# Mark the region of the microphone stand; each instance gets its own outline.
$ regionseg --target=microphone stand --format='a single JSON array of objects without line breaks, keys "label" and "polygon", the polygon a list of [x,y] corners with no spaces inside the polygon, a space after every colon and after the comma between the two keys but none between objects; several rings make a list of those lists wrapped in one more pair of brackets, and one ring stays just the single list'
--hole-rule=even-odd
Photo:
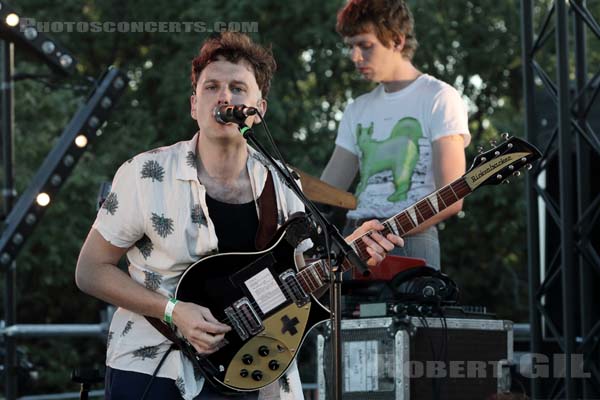
[{"label": "microphone stand", "polygon": [[[325,218],[312,201],[306,197],[287,168],[282,168],[257,140],[252,129],[243,122],[239,122],[238,126],[244,138],[254,146],[257,151],[269,161],[289,188],[295,193],[323,230],[327,257],[331,260],[333,255],[333,262],[329,261],[330,271],[330,278],[329,282],[330,292],[330,306],[332,337],[334,387],[333,394],[335,400],[342,400],[342,354],[341,331],[341,294],[342,272],[341,264],[345,258],[364,275],[370,274],[368,268],[352,248],[344,239],[336,227]],[[333,242],[334,247],[330,249],[329,241]]]}]

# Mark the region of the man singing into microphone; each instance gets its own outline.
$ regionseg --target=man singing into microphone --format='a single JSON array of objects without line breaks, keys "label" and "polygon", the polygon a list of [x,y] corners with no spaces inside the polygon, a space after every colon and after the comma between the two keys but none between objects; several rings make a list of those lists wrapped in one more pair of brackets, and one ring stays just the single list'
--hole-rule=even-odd
[{"label": "man singing into microphone", "polygon": [[[220,399],[228,398],[215,392],[194,369],[191,362],[178,350],[168,352],[172,343],[150,324],[144,316],[154,317],[173,324],[199,354],[210,354],[218,350],[231,327],[216,320],[211,311],[201,305],[173,299],[177,283],[189,265],[205,256],[221,252],[251,252],[257,250],[258,236],[268,215],[261,211],[271,208],[279,218],[273,223],[279,227],[290,214],[303,210],[303,205],[275,175],[275,171],[246,143],[234,122],[240,113],[252,114],[252,109],[223,107],[245,104],[264,114],[268,108],[266,98],[276,64],[270,51],[252,42],[247,35],[226,32],[205,42],[192,64],[191,78],[194,92],[190,98],[190,116],[197,121],[199,130],[192,139],[137,155],[123,164],[116,173],[110,194],[100,210],[80,253],[76,273],[76,282],[81,290],[118,306],[109,329],[107,356],[106,400]],[[382,236],[376,232],[384,228],[375,220],[365,223],[348,237],[348,242],[372,230],[363,240],[371,257],[367,263],[374,266],[396,245],[403,245],[402,239],[393,235]],[[276,383],[240,398],[303,399],[297,368],[294,363],[284,376],[285,384]],[[115,266],[125,253],[129,264],[128,275]],[[258,121],[257,116],[249,116],[245,122],[249,127]],[[302,265],[302,256],[298,253],[297,264]]]}]

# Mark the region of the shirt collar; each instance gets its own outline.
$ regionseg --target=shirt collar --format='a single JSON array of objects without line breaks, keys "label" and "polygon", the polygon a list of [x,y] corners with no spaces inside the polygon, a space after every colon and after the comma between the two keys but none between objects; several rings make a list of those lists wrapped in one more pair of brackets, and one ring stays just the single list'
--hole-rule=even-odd
[{"label": "shirt collar", "polygon": [[182,142],[182,153],[178,160],[175,173],[176,179],[185,180],[197,180],[197,153],[196,155],[199,132],[197,132],[191,140]]},{"label": "shirt collar", "polygon": [[[182,142],[182,153],[178,161],[175,174],[177,180],[198,180],[197,173],[197,146],[199,135],[198,131],[191,140]],[[250,146],[248,146],[248,157],[246,165],[248,169],[254,193],[259,195],[264,187],[268,171],[266,166],[268,162],[264,158],[264,157]]]}]

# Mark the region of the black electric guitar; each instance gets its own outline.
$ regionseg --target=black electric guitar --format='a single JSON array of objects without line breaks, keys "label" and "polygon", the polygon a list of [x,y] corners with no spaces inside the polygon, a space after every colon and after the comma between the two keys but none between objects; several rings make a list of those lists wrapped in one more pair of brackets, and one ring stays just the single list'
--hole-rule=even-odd
[{"label": "black electric guitar", "polygon": [[[187,352],[209,381],[223,391],[247,391],[259,389],[277,380],[288,368],[294,359],[307,334],[313,326],[329,317],[329,312],[312,296],[316,291],[328,285],[328,268],[324,261],[313,263],[299,271],[294,262],[294,249],[308,234],[307,220],[303,217],[292,217],[278,231],[271,245],[266,250],[253,253],[225,253],[206,257],[190,266],[183,275],[176,289],[176,299],[208,307],[215,317],[233,328],[225,337],[224,345],[216,352],[207,356],[201,356],[188,344]],[[460,178],[426,197],[383,223],[385,227],[383,234],[392,233],[402,236],[481,186],[500,183],[540,157],[540,151],[522,139],[505,136],[506,141],[491,150],[477,156],[468,172]],[[350,245],[365,262],[369,257],[362,240],[358,239]],[[344,261],[342,268],[347,271],[351,266]]]}]

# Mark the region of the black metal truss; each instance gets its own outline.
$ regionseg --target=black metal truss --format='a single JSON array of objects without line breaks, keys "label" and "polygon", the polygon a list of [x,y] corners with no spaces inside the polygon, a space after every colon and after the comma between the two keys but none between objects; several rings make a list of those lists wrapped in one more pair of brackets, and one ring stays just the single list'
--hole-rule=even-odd
[{"label": "black metal truss", "polygon": [[[600,280],[600,181],[592,172],[600,163],[600,124],[594,126],[592,109],[599,110],[600,71],[588,72],[588,47],[600,43],[600,26],[590,11],[585,0],[554,1],[540,25],[540,30],[534,40],[533,27],[534,1],[521,0],[522,48],[526,135],[531,142],[543,150],[543,159],[527,178],[527,196],[530,304],[531,352],[537,354],[544,353],[551,341],[567,359],[561,372],[552,367],[542,386],[540,378],[532,380],[532,398],[600,398],[600,323],[597,291]],[[544,129],[539,122],[539,115],[545,111],[551,115],[550,129]],[[543,96],[552,100],[547,110],[540,110],[541,97],[535,86],[542,86]],[[569,362],[572,355],[582,355],[583,366]],[[554,241],[549,239],[549,229],[555,233]]]}]

